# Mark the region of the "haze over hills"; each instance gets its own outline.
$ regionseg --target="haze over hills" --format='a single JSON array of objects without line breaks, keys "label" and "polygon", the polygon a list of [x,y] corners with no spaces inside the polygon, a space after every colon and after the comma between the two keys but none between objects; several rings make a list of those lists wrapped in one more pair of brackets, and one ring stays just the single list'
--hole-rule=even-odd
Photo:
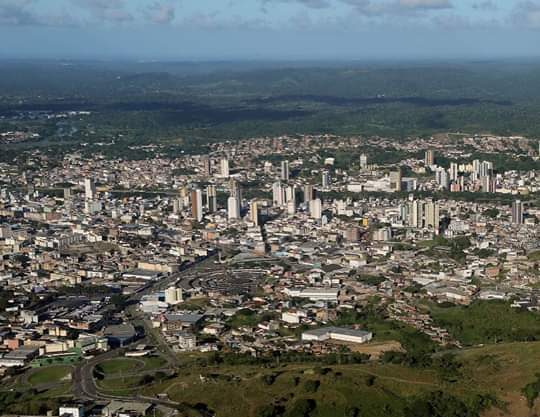
[{"label": "haze over hills", "polygon": [[[46,142],[47,146],[63,148],[82,141],[91,143],[105,139],[110,134],[102,129],[116,127],[124,143],[143,143],[167,141],[179,136],[195,146],[216,139],[305,132],[318,133],[388,135],[400,137],[447,132],[518,134],[534,137],[540,133],[540,121],[534,116],[540,107],[539,64],[534,61],[451,62],[362,63],[282,62],[159,63],[52,61],[25,62],[11,61],[0,64],[0,87],[3,92],[0,102],[0,109],[6,129],[17,129],[17,112],[40,111],[88,111],[93,113],[83,120],[70,120],[77,132],[67,142],[65,137],[58,143],[53,132]],[[40,131],[54,132],[55,119],[34,123]]]}]

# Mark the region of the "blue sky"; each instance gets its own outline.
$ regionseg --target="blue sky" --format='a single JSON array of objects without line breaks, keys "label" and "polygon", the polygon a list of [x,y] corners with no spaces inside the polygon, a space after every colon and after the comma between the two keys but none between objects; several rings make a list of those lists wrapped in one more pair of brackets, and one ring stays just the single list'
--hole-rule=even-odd
[{"label": "blue sky", "polygon": [[0,0],[0,57],[180,59],[356,59],[382,58],[387,59],[444,58],[537,57],[540,53],[540,0],[254,0]]}]

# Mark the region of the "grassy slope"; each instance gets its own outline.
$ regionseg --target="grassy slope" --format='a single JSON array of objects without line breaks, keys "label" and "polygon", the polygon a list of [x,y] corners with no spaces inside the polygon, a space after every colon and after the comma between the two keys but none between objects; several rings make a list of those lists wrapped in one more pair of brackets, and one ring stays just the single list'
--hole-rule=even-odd
[{"label": "grassy slope", "polygon": [[443,308],[431,303],[429,308],[436,323],[448,329],[452,336],[459,340],[465,345],[470,345],[486,343],[535,340],[540,340],[540,315],[510,307],[509,303],[494,301],[484,302],[480,301],[467,306],[459,306],[447,308]]},{"label": "grassy slope", "polygon": [[535,380],[535,373],[540,372],[540,342],[528,342],[526,343],[510,343],[485,346],[480,348],[472,348],[462,351],[458,357],[465,363],[466,373],[466,380],[463,384],[463,390],[480,386],[488,388],[500,399],[507,403],[507,411],[491,410],[486,412],[486,416],[498,416],[502,415],[516,417],[536,415],[540,412],[540,404],[538,400],[533,413],[529,411],[520,390],[527,384]]},{"label": "grassy slope", "polygon": [[[505,403],[503,409],[494,408],[485,412],[485,416],[529,417],[529,412],[520,390],[534,379],[534,373],[539,371],[540,357],[540,342],[525,342],[493,345],[466,349],[458,352],[457,359],[463,363],[458,381],[454,383],[443,382],[435,370],[414,369],[396,365],[380,365],[376,364],[331,366],[331,372],[325,375],[314,373],[312,365],[289,365],[272,369],[250,366],[246,366],[192,369],[165,383],[153,385],[144,391],[148,394],[167,392],[171,399],[191,404],[204,402],[221,417],[246,416],[257,416],[257,412],[262,406],[278,402],[289,409],[296,400],[304,398],[316,399],[318,409],[310,415],[320,417],[343,416],[350,407],[357,407],[363,416],[402,416],[404,409],[412,399],[428,392],[439,390],[455,395],[467,403],[477,394],[491,394]],[[306,380],[318,380],[322,383],[316,393],[307,392],[304,385]],[[274,383],[270,386],[263,381],[263,375],[277,375]],[[199,381],[199,375],[215,374],[214,378],[206,382]],[[375,383],[370,387],[367,382],[367,375],[376,375]],[[300,379],[298,384],[293,383],[296,376]]]},{"label": "grassy slope", "polygon": [[41,369],[38,369],[32,373],[28,379],[28,381],[31,385],[52,384],[58,383],[64,378],[71,372],[71,366],[52,366]]},{"label": "grassy slope", "polygon": [[[344,415],[348,407],[354,406],[366,411],[361,415],[376,416],[401,415],[401,410],[405,407],[407,397],[437,388],[436,376],[431,371],[414,370],[398,366],[388,366],[380,367],[372,365],[358,366],[331,366],[332,371],[325,375],[319,375],[312,372],[313,368],[308,366],[291,365],[275,369],[265,369],[258,367],[246,366],[229,368],[205,369],[203,374],[214,373],[218,376],[206,382],[201,382],[199,376],[201,372],[195,371],[180,376],[163,384],[152,387],[148,393],[167,392],[171,399],[192,404],[203,402],[223,417],[248,416],[256,416],[259,409],[263,406],[278,402],[289,407],[297,400],[303,398],[316,399],[318,406],[313,416],[337,416]],[[317,392],[307,392],[304,385],[307,380],[318,380],[321,384]],[[274,383],[270,386],[263,381],[263,375],[277,375]],[[367,386],[367,377],[372,373],[378,375],[373,386]],[[294,381],[295,376],[299,378],[298,386]],[[237,376],[239,380],[230,380]]]},{"label": "grassy slope", "polygon": [[[540,413],[540,400],[533,411],[529,410],[520,390],[535,379],[535,373],[540,371],[540,342],[518,342],[496,344],[457,350],[457,360],[463,364],[456,382],[452,383],[442,381],[437,370],[415,369],[393,364],[332,365],[328,373],[322,375],[313,364],[293,364],[272,368],[251,365],[208,367],[199,367],[195,365],[179,370],[177,377],[164,382],[114,391],[119,395],[132,395],[139,391],[151,395],[167,392],[172,400],[190,404],[205,403],[221,417],[238,416],[255,417],[262,406],[275,403],[282,404],[289,410],[297,399],[309,398],[317,401],[317,408],[310,416],[315,417],[343,416],[350,407],[357,407],[365,417],[400,417],[412,399],[432,391],[440,390],[456,396],[467,403],[477,394],[492,394],[505,403],[503,409],[494,408],[485,412],[485,417],[505,416],[518,417],[528,417]],[[55,389],[44,392],[33,400],[47,400],[66,393],[67,386],[59,386]],[[34,378],[41,380],[54,374],[58,382],[60,366],[40,369]],[[306,391],[305,381],[318,380],[321,384],[317,392]],[[266,375],[275,375],[275,381],[270,385],[262,379]],[[118,389],[118,376],[111,376],[105,384],[115,382]],[[371,375],[377,376],[371,386],[367,378]],[[201,382],[200,375],[207,376],[207,382]],[[132,377],[126,377],[127,383]]]}]

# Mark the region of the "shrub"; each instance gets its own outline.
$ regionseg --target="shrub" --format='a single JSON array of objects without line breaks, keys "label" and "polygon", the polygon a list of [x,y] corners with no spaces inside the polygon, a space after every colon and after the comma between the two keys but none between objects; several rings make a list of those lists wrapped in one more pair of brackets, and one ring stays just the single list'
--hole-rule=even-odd
[{"label": "shrub", "polygon": [[304,390],[309,393],[316,393],[320,385],[320,381],[316,380],[309,380],[304,383]]}]

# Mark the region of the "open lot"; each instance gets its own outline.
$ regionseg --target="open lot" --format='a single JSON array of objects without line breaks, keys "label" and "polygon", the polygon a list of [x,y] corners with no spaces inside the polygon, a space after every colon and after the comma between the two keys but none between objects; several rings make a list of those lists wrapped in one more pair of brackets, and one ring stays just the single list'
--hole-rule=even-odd
[{"label": "open lot", "polygon": [[34,386],[49,384],[55,384],[69,379],[71,374],[72,368],[69,366],[49,366],[51,367],[40,368],[32,371],[28,379],[28,383]]}]

